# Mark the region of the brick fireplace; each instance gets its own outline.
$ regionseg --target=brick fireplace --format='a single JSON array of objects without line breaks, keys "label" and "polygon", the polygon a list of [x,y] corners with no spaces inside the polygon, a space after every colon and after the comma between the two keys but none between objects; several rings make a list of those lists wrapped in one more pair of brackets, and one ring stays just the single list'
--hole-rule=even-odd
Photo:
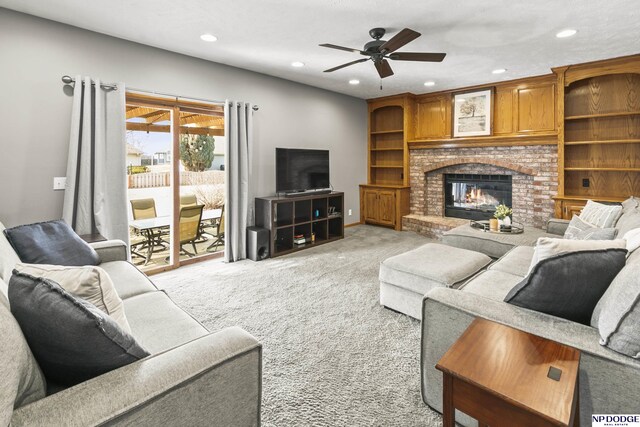
[{"label": "brick fireplace", "polygon": [[[536,227],[544,227],[548,219],[553,217],[554,209],[552,197],[557,193],[557,145],[523,145],[521,146],[429,148],[410,149],[410,160],[411,214],[403,219],[403,228],[420,232],[427,235],[438,236],[445,230],[466,221],[445,218],[444,178],[446,174],[503,175],[511,175],[513,221]],[[437,224],[446,223],[448,226],[438,227],[432,232],[425,228],[424,221]]]}]

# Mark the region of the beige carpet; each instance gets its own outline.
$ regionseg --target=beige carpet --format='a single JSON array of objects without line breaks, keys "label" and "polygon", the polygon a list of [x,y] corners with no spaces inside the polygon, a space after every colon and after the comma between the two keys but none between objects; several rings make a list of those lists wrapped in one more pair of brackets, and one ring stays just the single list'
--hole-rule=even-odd
[{"label": "beige carpet", "polygon": [[420,325],[418,321],[379,306],[378,273],[379,263],[387,257],[407,251],[430,241],[411,232],[397,232],[383,228],[362,225],[346,229],[346,239],[282,257],[259,262],[245,261],[232,264],[210,261],[154,276],[154,282],[209,329],[215,331],[228,326],[239,325],[256,337],[264,346],[264,365],[262,419],[265,426],[441,426],[440,416],[423,403],[420,394],[419,356],[420,352]]}]

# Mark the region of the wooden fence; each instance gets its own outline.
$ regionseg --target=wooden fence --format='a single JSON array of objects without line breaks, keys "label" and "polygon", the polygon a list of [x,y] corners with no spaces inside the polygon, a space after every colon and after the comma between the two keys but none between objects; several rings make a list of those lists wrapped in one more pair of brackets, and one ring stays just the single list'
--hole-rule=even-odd
[{"label": "wooden fence", "polygon": [[[171,180],[171,172],[150,172],[148,173],[143,173],[128,175],[128,188],[142,188],[165,187],[170,186]],[[180,174],[180,181],[181,185],[199,185],[224,184],[224,171],[212,171],[196,172],[182,171]]]}]

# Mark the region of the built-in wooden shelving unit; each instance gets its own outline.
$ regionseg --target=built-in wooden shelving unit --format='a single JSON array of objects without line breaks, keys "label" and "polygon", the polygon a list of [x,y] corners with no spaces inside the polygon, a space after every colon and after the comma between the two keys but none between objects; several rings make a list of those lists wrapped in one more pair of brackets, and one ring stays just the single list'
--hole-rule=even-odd
[{"label": "built-in wooden shelving unit", "polygon": [[558,81],[559,114],[562,118],[563,128],[559,138],[559,186],[556,201],[556,216],[569,219],[589,199],[605,202],[619,202],[631,196],[640,194],[640,96],[640,59],[636,57],[618,61],[610,61],[606,64],[586,64],[555,69]]},{"label": "built-in wooden shelving unit", "polygon": [[408,122],[411,112],[412,101],[408,95],[402,95],[369,101],[368,175],[367,184],[361,185],[360,193],[361,215],[361,222],[393,227],[400,231],[402,224],[402,216],[409,213],[408,160],[408,150],[407,146],[408,134]]}]

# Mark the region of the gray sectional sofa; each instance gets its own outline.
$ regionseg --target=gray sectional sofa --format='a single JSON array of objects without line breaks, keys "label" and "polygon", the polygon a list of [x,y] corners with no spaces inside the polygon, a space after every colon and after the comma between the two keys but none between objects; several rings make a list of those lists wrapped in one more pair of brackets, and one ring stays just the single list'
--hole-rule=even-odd
[{"label": "gray sectional sofa", "polygon": [[[476,318],[484,318],[576,348],[582,352],[579,377],[580,417],[582,425],[591,425],[591,414],[627,414],[640,412],[640,360],[617,352],[600,344],[601,335],[597,316],[602,316],[600,308],[616,302],[607,291],[599,302],[589,326],[513,305],[503,301],[510,290],[528,275],[534,252],[534,244],[538,237],[560,237],[570,221],[551,220],[547,229],[550,234],[540,231],[510,239],[479,232],[464,226],[444,236],[442,244],[430,243],[409,252],[385,260],[380,267],[380,304],[422,320],[421,359],[421,380],[423,401],[428,405],[442,413],[442,373],[434,368],[437,362]],[[633,297],[640,286],[640,248],[629,256],[624,267],[609,287],[620,295],[621,288]],[[456,412],[456,422],[466,426],[475,426],[478,422],[462,413]],[[640,227],[640,213],[636,210],[635,227]],[[639,348],[638,343],[631,343],[632,348]],[[460,266],[458,271],[452,265]],[[419,297],[420,307],[416,306]]]},{"label": "gray sectional sofa", "polygon": [[260,424],[262,373],[262,349],[258,340],[237,326],[212,333],[174,303],[165,292],[158,290],[149,279],[127,260],[126,244],[117,240],[93,244],[101,259],[100,267],[107,271],[124,303],[126,315],[135,339],[151,353],[149,357],[66,389],[49,384],[47,396],[26,404],[13,406],[11,393],[16,391],[3,385],[15,384],[17,389],[24,388],[27,378],[16,378],[18,371],[15,367],[37,363],[29,351],[19,352],[6,346],[7,342],[20,343],[14,348],[28,348],[19,328],[9,328],[8,323],[13,321],[6,296],[7,285],[11,271],[18,258],[2,234],[0,226],[0,266],[0,317],[3,321],[2,329],[15,331],[14,336],[9,337],[3,332],[0,342],[0,377],[4,378],[0,393],[0,423],[10,422],[12,426],[31,425],[61,425],[70,426],[125,425],[256,426]]},{"label": "gray sectional sofa", "polygon": [[[437,362],[460,336],[475,318],[484,318],[576,348],[582,352],[579,377],[580,415],[582,425],[591,425],[591,414],[627,414],[640,412],[640,360],[616,352],[599,344],[600,336],[597,327],[584,325],[542,313],[518,307],[503,301],[509,290],[526,276],[533,253],[533,247],[516,247],[487,269],[478,274],[458,289],[439,287],[432,290],[424,297],[422,310],[421,371],[422,394],[424,402],[442,413],[442,373],[434,368]],[[640,268],[640,250],[636,250],[628,259],[626,267],[618,275],[622,274],[626,269],[632,272]],[[476,421],[461,413],[456,413],[457,422],[466,426],[476,426]]]}]

